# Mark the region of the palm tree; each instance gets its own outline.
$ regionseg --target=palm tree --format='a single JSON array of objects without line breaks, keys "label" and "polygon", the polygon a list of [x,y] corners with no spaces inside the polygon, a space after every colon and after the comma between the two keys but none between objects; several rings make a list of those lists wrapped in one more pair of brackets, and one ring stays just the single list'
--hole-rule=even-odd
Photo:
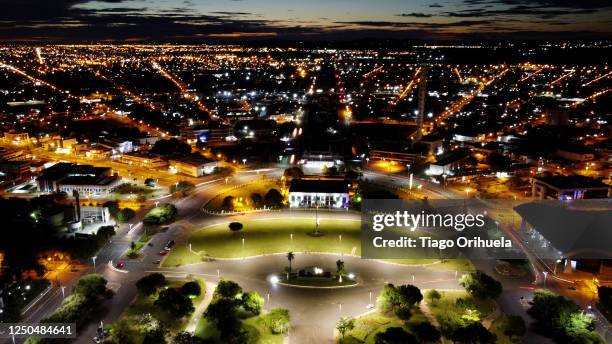
[{"label": "palm tree", "polygon": [[290,251],[290,252],[287,253],[286,258],[288,259],[289,263],[289,269],[288,280],[290,276],[292,271],[292,260],[296,259],[294,253]]}]

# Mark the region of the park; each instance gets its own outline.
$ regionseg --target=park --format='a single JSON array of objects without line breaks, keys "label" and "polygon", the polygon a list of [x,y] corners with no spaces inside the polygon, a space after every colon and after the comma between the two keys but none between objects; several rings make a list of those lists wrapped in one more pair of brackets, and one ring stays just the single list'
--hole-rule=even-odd
[{"label": "park", "polygon": [[[324,253],[357,256],[361,255],[360,229],[360,222],[358,218],[328,218],[324,216],[315,217],[281,217],[257,219],[240,222],[240,229],[232,230],[229,223],[221,223],[204,227],[192,233],[186,242],[178,244],[161,264],[167,267],[197,263],[214,259],[240,259],[264,255],[285,254],[290,251],[309,254]],[[415,259],[394,259],[389,261],[393,263],[408,265],[429,265],[438,269],[469,271],[474,270],[468,259],[439,260],[435,259]]]}]

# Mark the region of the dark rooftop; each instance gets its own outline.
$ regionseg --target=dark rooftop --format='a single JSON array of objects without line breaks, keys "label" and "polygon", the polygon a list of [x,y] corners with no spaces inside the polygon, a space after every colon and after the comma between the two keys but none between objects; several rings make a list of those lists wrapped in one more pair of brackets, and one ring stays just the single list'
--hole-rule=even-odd
[{"label": "dark rooftop", "polygon": [[348,183],[344,180],[323,180],[301,179],[293,179],[289,191],[292,192],[305,192],[328,193],[348,193]]},{"label": "dark rooftop", "polygon": [[562,176],[540,177],[535,177],[534,179],[550,185],[559,189],[589,188],[609,188],[610,186],[603,183],[601,179],[597,179],[579,175],[572,176]]}]

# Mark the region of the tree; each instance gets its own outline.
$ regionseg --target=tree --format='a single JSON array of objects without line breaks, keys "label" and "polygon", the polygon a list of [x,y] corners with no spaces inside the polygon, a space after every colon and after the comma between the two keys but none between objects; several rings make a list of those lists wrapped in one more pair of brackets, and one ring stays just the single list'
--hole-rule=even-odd
[{"label": "tree", "polygon": [[436,327],[427,322],[422,322],[413,326],[412,331],[416,337],[419,342],[424,343],[437,343],[440,339],[441,335],[439,331],[438,331]]},{"label": "tree", "polygon": [[176,317],[181,318],[193,312],[194,308],[191,299],[181,293],[181,292],[174,288],[168,288],[170,289],[165,289],[160,292],[158,298],[154,303],[156,305],[171,315]]},{"label": "tree", "polygon": [[526,331],[526,326],[525,322],[522,317],[514,315],[508,315],[502,319],[500,326],[501,329],[504,334],[512,338],[519,338],[525,335]]},{"label": "tree", "polygon": [[289,312],[287,309],[275,308],[265,315],[263,320],[266,325],[270,330],[273,334],[277,334],[286,333],[289,328],[289,320],[290,322]]},{"label": "tree", "polygon": [[[417,287],[410,285],[405,285],[396,287],[392,284],[387,284],[380,293],[378,300],[379,308],[384,311],[388,311],[392,310],[397,312],[399,307],[405,307],[409,308],[420,302],[423,298],[423,297],[420,291]],[[403,313],[406,314],[404,309]]]},{"label": "tree", "polygon": [[143,339],[142,344],[166,344],[165,335],[165,334],[162,328],[161,327],[151,331],[149,331],[145,333]]},{"label": "tree", "polygon": [[158,289],[167,284],[166,278],[163,274],[159,273],[153,273],[143,277],[136,282],[136,286],[139,292],[147,296],[155,293]]},{"label": "tree", "polygon": [[143,224],[157,225],[169,222],[173,220],[176,216],[178,214],[178,210],[175,205],[168,203],[163,203],[152,209],[146,214],[143,220]]},{"label": "tree", "polygon": [[556,341],[561,342],[567,342],[576,338],[581,338],[585,339],[590,338],[589,332],[592,332],[594,328],[593,320],[588,317],[583,317],[577,304],[570,300],[551,292],[539,290],[534,293],[532,305],[528,312],[535,320],[534,327],[541,333],[552,338]]},{"label": "tree", "polygon": [[231,222],[228,226],[230,230],[230,231],[234,232],[238,232],[243,229],[243,227],[242,223],[238,222]]},{"label": "tree", "polygon": [[110,225],[108,226],[103,226],[99,228],[96,234],[96,237],[100,239],[103,243],[104,242],[115,234],[114,226]]},{"label": "tree", "polygon": [[276,189],[273,188],[269,190],[268,191],[264,197],[264,204],[269,207],[281,207],[283,203],[283,197],[281,193]]},{"label": "tree", "polygon": [[298,167],[291,167],[284,170],[284,177],[294,179],[301,179],[304,175],[303,171]]},{"label": "tree", "polygon": [[602,286],[598,286],[598,298],[599,302],[597,303],[598,310],[599,308],[609,321],[612,321],[612,287]]},{"label": "tree", "polygon": [[180,290],[183,295],[190,296],[199,296],[201,293],[201,288],[199,284],[197,282],[193,281],[188,281],[190,282],[187,282],[181,286]]},{"label": "tree", "polygon": [[338,174],[338,169],[336,166],[332,166],[327,168],[324,167],[323,172],[326,176],[334,176]]},{"label": "tree", "polygon": [[88,299],[94,299],[98,298],[103,297],[107,290],[106,287],[107,281],[102,275],[96,274],[90,274],[84,276],[79,279],[73,290],[73,294],[74,293],[80,294],[84,296]]},{"label": "tree", "polygon": [[346,274],[345,264],[344,261],[340,260],[337,260],[336,263],[336,268],[337,268],[336,272],[338,276],[341,276]]},{"label": "tree", "polygon": [[411,285],[403,285],[398,287],[397,288],[397,292],[399,297],[399,301],[400,305],[405,306],[412,307],[418,303],[422,302],[423,297],[420,291],[420,289],[415,286]]},{"label": "tree", "polygon": [[381,291],[377,299],[378,306],[382,311],[386,312],[394,309],[399,303],[397,291],[394,285],[389,283],[389,284],[385,285]]},{"label": "tree", "polygon": [[226,338],[238,332],[240,325],[239,319],[236,314],[237,300],[228,298],[221,298],[216,300],[209,305],[204,314],[205,318],[210,321],[215,323],[222,337]]},{"label": "tree", "polygon": [[344,338],[346,332],[353,330],[355,326],[355,320],[354,318],[346,317],[341,317],[337,322],[336,324],[336,328],[343,338]]},{"label": "tree", "polygon": [[195,185],[194,184],[187,181],[181,181],[171,186],[170,191],[172,193],[174,193],[179,192],[183,194],[183,196],[187,194],[195,189]]},{"label": "tree", "polygon": [[111,216],[115,217],[118,213],[120,209],[119,208],[119,203],[116,201],[108,201],[103,204],[103,207],[105,207],[109,209],[109,212]]},{"label": "tree", "polygon": [[223,199],[221,207],[225,210],[228,211],[230,211],[234,210],[234,202],[235,198],[232,196],[227,196]]},{"label": "tree", "polygon": [[499,282],[488,275],[482,271],[478,270],[478,271],[470,273],[465,275],[461,278],[460,283],[466,290],[467,292],[476,297],[483,298],[489,298],[494,299],[500,296],[502,292],[502,286]]},{"label": "tree", "polygon": [[394,312],[396,316],[400,319],[405,321],[410,319],[412,315],[412,313],[410,307],[406,305],[400,305],[395,308]]},{"label": "tree", "polygon": [[497,339],[495,335],[487,330],[481,323],[477,322],[473,322],[466,326],[457,328],[453,333],[450,339],[457,343],[472,344],[495,344]]},{"label": "tree", "polygon": [[204,340],[191,334],[188,332],[181,332],[176,335],[172,340],[172,344],[205,344]]},{"label": "tree", "polygon": [[213,299],[217,298],[221,298],[236,299],[237,296],[242,293],[242,288],[235,282],[228,280],[221,279],[218,284]]},{"label": "tree", "polygon": [[250,196],[250,198],[252,202],[254,207],[258,208],[262,206],[263,202],[263,197],[258,193],[251,193]]},{"label": "tree", "polygon": [[116,217],[117,221],[121,223],[125,223],[131,220],[135,215],[135,211],[130,208],[123,208],[117,213]]},{"label": "tree", "polygon": [[115,324],[112,328],[111,333],[112,339],[117,343],[126,344],[130,344],[134,343],[134,336],[130,327],[130,325],[127,320],[121,320]]},{"label": "tree", "polygon": [[405,331],[400,327],[388,327],[384,332],[380,332],[376,334],[375,339],[375,344],[418,344],[418,343],[415,337]]},{"label": "tree", "polygon": [[252,313],[256,315],[259,315],[264,305],[264,298],[254,291],[251,291],[243,294],[241,299],[242,303],[242,307],[247,311]]},{"label": "tree", "polygon": [[295,257],[294,253],[290,251],[290,252],[287,253],[286,257],[289,262],[289,276],[291,275],[292,271],[292,262],[295,258]]},{"label": "tree", "polygon": [[433,305],[434,305],[440,300],[442,296],[440,292],[435,289],[430,289],[432,290],[428,290],[425,294],[425,296],[429,302],[430,303]]}]

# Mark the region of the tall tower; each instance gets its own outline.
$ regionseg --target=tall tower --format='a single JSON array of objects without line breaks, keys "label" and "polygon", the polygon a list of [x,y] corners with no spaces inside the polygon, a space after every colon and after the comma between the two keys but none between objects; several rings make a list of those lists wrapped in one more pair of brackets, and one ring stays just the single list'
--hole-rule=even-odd
[{"label": "tall tower", "polygon": [[81,219],[81,209],[79,193],[77,190],[73,190],[73,196],[75,199],[76,204],[75,205],[75,219],[76,221],[80,221]]},{"label": "tall tower", "polygon": [[422,139],[423,124],[424,120],[426,89],[427,67],[423,66],[420,75],[419,85],[418,92],[418,103],[417,126],[417,133],[415,138],[416,142]]}]

